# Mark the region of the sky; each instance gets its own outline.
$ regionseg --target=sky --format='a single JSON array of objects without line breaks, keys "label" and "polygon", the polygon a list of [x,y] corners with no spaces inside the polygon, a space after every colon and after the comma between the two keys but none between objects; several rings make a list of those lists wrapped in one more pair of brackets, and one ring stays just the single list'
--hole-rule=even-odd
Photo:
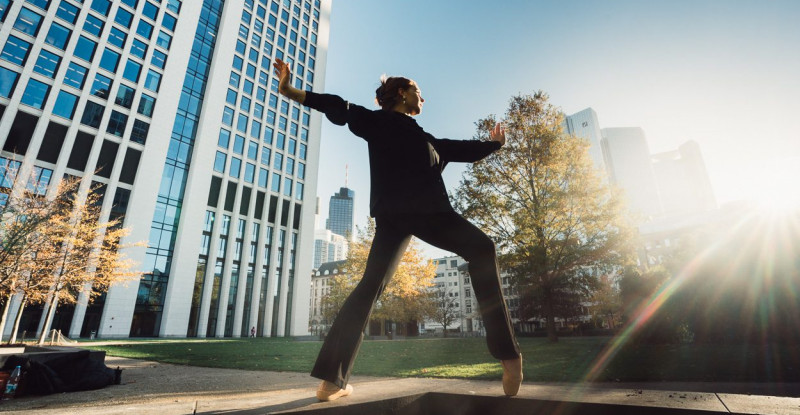
[{"label": "sky", "polygon": [[[601,127],[642,127],[652,153],[671,151],[690,139],[699,143],[718,203],[746,199],[767,199],[800,204],[800,128],[794,123],[800,116],[800,1],[573,1],[333,0],[324,90],[369,108],[374,106],[374,93],[382,74],[407,76],[420,85],[426,105],[416,121],[427,131],[439,138],[470,139],[475,133],[475,121],[491,114],[503,115],[512,96],[543,90],[566,115],[591,107],[596,111]],[[344,185],[347,165],[347,186],[356,192],[355,223],[363,227],[369,213],[369,169],[366,143],[343,128],[324,121],[323,125],[318,190],[323,227],[330,196]],[[464,165],[450,164],[444,172],[445,183],[452,192],[460,181]],[[424,253],[431,258],[449,253],[423,245]]]}]

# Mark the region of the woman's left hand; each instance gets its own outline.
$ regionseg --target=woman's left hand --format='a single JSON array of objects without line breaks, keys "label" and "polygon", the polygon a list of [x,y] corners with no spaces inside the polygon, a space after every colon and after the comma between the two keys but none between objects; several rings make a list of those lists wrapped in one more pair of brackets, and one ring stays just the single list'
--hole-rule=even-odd
[{"label": "woman's left hand", "polygon": [[500,142],[501,146],[505,144],[506,140],[505,133],[505,128],[499,122],[495,124],[495,126],[490,132],[490,137],[491,141],[495,141]]}]

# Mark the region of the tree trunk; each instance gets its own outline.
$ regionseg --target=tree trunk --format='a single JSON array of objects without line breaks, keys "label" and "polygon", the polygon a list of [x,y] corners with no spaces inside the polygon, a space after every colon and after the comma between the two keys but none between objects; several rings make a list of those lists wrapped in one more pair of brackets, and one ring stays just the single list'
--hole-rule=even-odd
[{"label": "tree trunk", "polygon": [[545,302],[546,324],[547,334],[549,342],[554,343],[558,342],[558,338],[554,318],[554,309],[551,298],[546,298]]},{"label": "tree trunk", "polygon": [[45,341],[54,317],[54,315],[58,305],[58,292],[56,291],[51,299],[50,304],[45,322],[39,337],[38,345],[43,345]]},{"label": "tree trunk", "polygon": [[10,305],[13,297],[13,286],[6,299],[5,304],[3,308],[2,316],[0,318],[0,342],[2,342],[2,337],[5,330],[5,326],[7,321],[8,313],[10,309]]},{"label": "tree trunk", "polygon": [[16,338],[18,334],[18,331],[25,305],[27,301],[27,297],[23,296],[21,300],[20,304],[15,320],[14,326],[8,344],[13,344],[16,342]]}]

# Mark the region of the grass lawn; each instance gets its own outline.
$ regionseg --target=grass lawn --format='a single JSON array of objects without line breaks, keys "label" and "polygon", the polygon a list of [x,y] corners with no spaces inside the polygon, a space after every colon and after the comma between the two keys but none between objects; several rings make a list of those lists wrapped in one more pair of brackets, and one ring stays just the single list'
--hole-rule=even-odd
[{"label": "grass lawn", "polygon": [[[599,373],[596,381],[716,381],[759,382],[800,382],[800,353],[792,346],[706,345],[644,345],[626,347],[619,351]],[[176,364],[254,370],[309,372],[321,346],[319,341],[297,341],[279,338],[205,339],[132,341],[126,340],[123,344],[91,346],[91,342],[82,343],[81,347],[106,351],[108,355],[150,360]],[[436,338],[386,341],[364,341],[354,368],[354,374],[379,376],[464,378],[473,379],[500,379],[502,372],[499,362],[490,356],[483,338]],[[525,380],[535,382],[575,382],[584,381],[611,337],[576,337],[561,339],[553,345],[542,338],[519,338],[524,359]]]}]

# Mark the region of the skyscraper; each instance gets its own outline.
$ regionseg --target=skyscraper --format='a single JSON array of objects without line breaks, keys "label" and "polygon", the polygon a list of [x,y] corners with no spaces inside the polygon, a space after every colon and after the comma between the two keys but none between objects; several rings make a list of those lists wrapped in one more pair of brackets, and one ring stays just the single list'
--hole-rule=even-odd
[{"label": "skyscraper", "polygon": [[353,231],[354,203],[354,191],[346,187],[341,187],[339,192],[331,196],[329,204],[329,216],[326,228],[332,232],[345,237],[351,240],[354,236]]},{"label": "skyscraper", "polygon": [[[147,248],[129,250],[128,256],[140,262],[145,274],[141,281],[113,287],[90,306],[83,295],[76,307],[60,307],[53,326],[74,337],[96,332],[101,337],[152,336],[239,337],[255,326],[260,337],[306,334],[313,240],[314,205],[321,116],[279,96],[270,65],[278,57],[292,64],[296,88],[322,91],[328,40],[331,0],[119,0],[0,0],[0,166],[10,166],[43,189],[67,176],[82,177],[82,188],[101,185],[104,217],[124,216],[124,226],[133,229],[129,241],[147,241]],[[39,310],[32,308],[27,322],[34,330],[43,329],[33,317]],[[14,297],[11,312],[21,299]]]},{"label": "skyscraper", "polygon": [[564,132],[586,139],[590,145],[588,150],[596,168],[604,175],[606,172],[606,168],[601,147],[601,142],[602,136],[597,114],[592,108],[588,108],[571,115],[564,117]]},{"label": "skyscraper", "polygon": [[634,214],[644,219],[661,214],[661,207],[651,161],[649,148],[643,129],[636,127],[602,128],[602,148],[605,161],[611,182],[624,189],[628,204]]},{"label": "skyscraper", "polygon": [[672,215],[697,213],[717,209],[716,201],[699,146],[695,141],[687,141],[676,150],[656,154],[652,156],[653,169],[658,188],[664,215]]}]

